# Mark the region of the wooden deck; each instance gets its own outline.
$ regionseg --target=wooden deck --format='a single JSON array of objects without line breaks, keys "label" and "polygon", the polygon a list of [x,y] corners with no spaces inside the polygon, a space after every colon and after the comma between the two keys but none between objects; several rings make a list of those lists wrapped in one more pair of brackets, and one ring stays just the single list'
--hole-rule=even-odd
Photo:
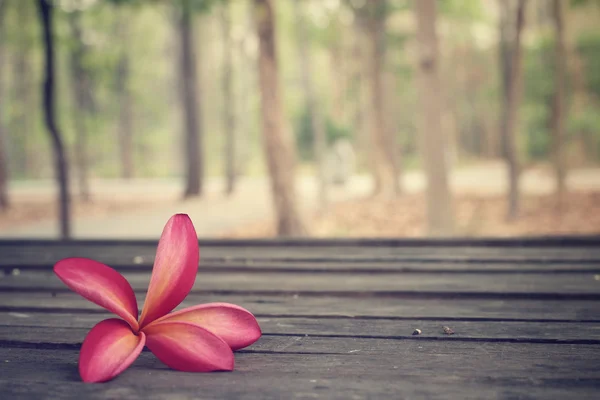
[{"label": "wooden deck", "polygon": [[[78,348],[90,327],[110,314],[68,290],[51,272],[52,265],[62,257],[80,256],[91,257],[114,267],[126,276],[142,301],[145,293],[156,248],[154,242],[92,241],[65,243],[38,241],[0,241],[0,399],[59,399],[311,399],[316,398],[367,399],[427,398],[530,399],[600,398],[600,238],[508,240],[402,241],[391,240],[335,241],[201,241],[201,266],[195,287],[182,306],[217,301],[239,304],[255,314],[264,332],[260,341],[236,354],[236,369],[229,373],[194,374],[171,371],[146,350],[132,366],[110,383],[82,384],[77,371]],[[455,334],[444,333],[444,327],[450,328]],[[423,334],[411,335],[416,328]]]}]

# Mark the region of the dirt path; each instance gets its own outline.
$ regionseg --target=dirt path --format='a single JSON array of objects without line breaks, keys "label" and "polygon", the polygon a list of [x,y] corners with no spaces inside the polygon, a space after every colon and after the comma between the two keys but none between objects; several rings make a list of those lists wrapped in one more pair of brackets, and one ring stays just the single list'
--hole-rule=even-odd
[{"label": "dirt path", "polygon": [[[199,237],[218,236],[242,226],[269,220],[273,215],[267,179],[262,178],[246,178],[240,182],[239,189],[234,196],[226,197],[221,194],[222,182],[216,178],[207,183],[207,195],[203,198],[184,201],[178,200],[181,190],[178,180],[138,180],[131,182],[115,180],[99,180],[93,182],[92,188],[98,211],[84,208],[75,214],[73,232],[75,238],[157,238],[168,218],[174,213],[181,212],[189,214],[194,221]],[[55,218],[52,214],[55,189],[52,182],[25,182],[11,186],[11,196],[15,204],[22,202],[37,203],[40,215],[26,223],[0,223],[0,237],[23,237],[56,238],[58,234]],[[454,193],[462,194],[474,194],[480,196],[496,196],[503,193],[506,187],[504,168],[497,162],[474,167],[459,169],[453,172],[451,181]],[[525,193],[537,195],[551,193],[554,187],[551,173],[545,169],[528,170],[522,177],[521,185]],[[371,189],[371,182],[368,176],[359,175],[353,178],[346,186],[333,188],[331,196],[333,202],[368,196]],[[568,186],[570,190],[600,191],[600,169],[583,169],[570,172]],[[316,188],[312,176],[302,176],[298,183],[303,211],[308,214],[315,210]],[[425,179],[420,172],[410,172],[405,175],[403,182],[406,193],[413,194],[421,192],[425,187]],[[112,209],[102,209],[101,205],[107,203],[117,205]]]}]

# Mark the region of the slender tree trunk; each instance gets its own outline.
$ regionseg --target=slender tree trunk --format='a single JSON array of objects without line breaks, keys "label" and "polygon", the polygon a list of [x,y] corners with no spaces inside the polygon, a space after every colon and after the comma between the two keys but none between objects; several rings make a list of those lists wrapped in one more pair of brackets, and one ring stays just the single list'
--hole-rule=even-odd
[{"label": "slender tree trunk", "polygon": [[371,147],[369,140],[366,107],[367,103],[365,86],[367,80],[365,64],[365,60],[368,56],[366,49],[365,41],[366,31],[364,17],[357,13],[354,20],[352,36],[353,40],[351,62],[352,69],[351,78],[353,93],[350,97],[354,99],[352,122],[356,133],[355,138],[355,143],[358,149],[362,150],[359,156],[368,167],[373,171],[373,163]]},{"label": "slender tree trunk", "polygon": [[368,71],[370,87],[370,97],[369,102],[371,118],[371,144],[375,184],[374,194],[388,194],[393,193],[398,194],[400,190],[398,171],[398,164],[395,159],[395,150],[390,137],[388,137],[386,129],[385,100],[383,81],[383,67],[385,63],[385,45],[384,41],[386,6],[386,0],[368,0],[367,17],[367,30],[371,51],[368,58]]},{"label": "slender tree trunk", "polygon": [[389,161],[393,176],[393,192],[396,196],[402,193],[402,187],[401,183],[402,177],[402,152],[397,138],[398,128],[398,122],[400,118],[400,110],[397,99],[397,78],[394,72],[387,72],[383,74],[385,78],[384,91],[385,101],[384,112],[387,117],[385,122],[386,154]]},{"label": "slender tree trunk", "polygon": [[428,231],[430,235],[451,235],[453,231],[454,217],[451,197],[448,184],[446,155],[442,144],[447,142],[444,133],[442,122],[441,97],[441,84],[439,76],[439,59],[438,42],[436,30],[436,21],[437,13],[435,0],[420,0],[415,2],[417,20],[418,62],[418,76],[420,132],[422,143],[421,147],[428,185],[427,190],[427,203]]},{"label": "slender tree trunk", "polygon": [[511,85],[511,70],[512,48],[514,43],[514,39],[511,34],[513,25],[511,5],[511,1],[503,0],[498,0],[498,5],[500,10],[499,27],[499,42],[498,53],[500,68],[500,75],[502,99],[501,100],[501,109],[499,121],[499,134],[501,149],[501,156],[506,160],[508,155],[507,132],[507,125],[506,121],[507,111],[509,104],[509,96]]},{"label": "slender tree trunk", "polygon": [[203,145],[201,127],[201,113],[197,93],[198,88],[197,83],[194,37],[194,26],[193,22],[194,12],[191,0],[181,0],[181,18],[179,22],[179,30],[181,47],[180,74],[182,80],[180,86],[184,113],[185,135],[186,175],[184,198],[202,195],[204,171],[203,158]]},{"label": "slender tree trunk", "polygon": [[223,3],[221,11],[221,22],[223,41],[223,97],[224,101],[223,108],[223,123],[225,134],[225,141],[224,152],[226,185],[225,190],[225,194],[230,195],[234,193],[237,175],[236,160],[236,105],[234,100],[233,83],[233,71],[231,29],[231,17],[228,3]]},{"label": "slender tree trunk", "polygon": [[255,8],[255,15],[259,39],[259,83],[261,95],[263,139],[271,183],[272,195],[277,215],[277,231],[280,236],[299,236],[305,233],[297,205],[295,182],[295,148],[292,135],[285,123],[284,119],[279,81],[279,73],[276,50],[275,19],[273,4],[273,0],[254,0]]},{"label": "slender tree trunk", "polygon": [[80,18],[79,11],[74,11],[69,14],[69,22],[74,41],[74,47],[71,52],[71,69],[74,82],[72,83],[74,108],[76,111],[73,116],[76,131],[75,134],[75,145],[74,158],[76,167],[79,195],[82,201],[86,202],[90,202],[90,195],[88,173],[87,136],[88,136],[87,123],[87,119],[90,109],[88,102],[89,90],[88,92],[89,77],[84,67],[85,48],[80,23]]},{"label": "slender tree trunk", "polygon": [[329,55],[331,70],[332,100],[333,105],[332,110],[332,117],[337,124],[345,125],[347,122],[345,97],[346,91],[346,78],[348,66],[347,64],[349,60],[344,58],[344,48],[343,35],[340,38],[332,43],[329,49]]},{"label": "slender tree trunk", "polygon": [[4,83],[4,65],[5,61],[4,56],[4,17],[7,3],[6,0],[0,0],[0,212],[7,211],[10,205],[8,194],[8,179],[9,175],[8,168],[4,118],[4,112],[3,114],[5,100]]},{"label": "slender tree trunk", "polygon": [[519,0],[517,7],[515,38],[512,52],[510,72],[510,81],[505,118],[506,128],[505,134],[506,152],[509,181],[508,212],[507,216],[509,220],[516,219],[519,214],[519,185],[520,167],[519,163],[517,139],[518,113],[522,92],[522,51],[521,40],[524,23],[525,6],[526,0]]},{"label": "slender tree trunk", "polygon": [[52,4],[50,0],[38,0],[40,21],[43,29],[43,39],[45,55],[45,77],[43,87],[43,101],[46,125],[49,132],[53,146],[55,162],[55,168],[57,180],[59,187],[59,212],[61,237],[64,239],[70,239],[70,204],[68,170],[68,164],[62,141],[62,136],[56,124],[55,117],[55,106],[54,99],[55,93],[54,70],[54,47],[52,10]]},{"label": "slender tree trunk", "polygon": [[313,135],[313,147],[314,159],[317,171],[318,197],[319,209],[324,210],[327,206],[328,202],[327,185],[325,170],[325,156],[327,145],[326,133],[323,118],[313,84],[312,63],[312,55],[309,46],[309,42],[308,33],[306,29],[306,21],[304,17],[304,11],[302,8],[302,0],[293,0],[294,2],[296,37],[299,52],[302,83],[305,98],[306,108],[311,120],[311,128]]},{"label": "slender tree trunk", "polygon": [[564,201],[566,175],[566,171],[564,150],[565,122],[566,118],[565,113],[565,81],[566,67],[565,32],[562,0],[553,0],[552,4],[555,28],[555,76],[554,80],[555,90],[553,98],[553,115],[552,119],[554,164],[556,179],[556,198],[559,209],[561,209]]},{"label": "slender tree trunk", "polygon": [[494,118],[493,114],[488,107],[483,107],[479,103],[478,108],[482,116],[483,125],[485,140],[485,148],[484,157],[491,159],[498,157],[502,153],[499,149],[499,138],[498,131],[495,126]]},{"label": "slender tree trunk", "polygon": [[11,122],[11,131],[22,133],[15,137],[18,141],[21,153],[11,159],[16,160],[15,171],[23,176],[29,178],[32,176],[31,159],[32,154],[31,149],[31,123],[27,113],[30,103],[30,78],[31,74],[30,61],[30,57],[31,39],[28,34],[27,24],[30,20],[29,7],[31,5],[26,2],[21,2],[16,5],[17,18],[22,22],[19,26],[19,36],[17,44],[21,47],[13,58],[13,72],[14,102],[17,106]]},{"label": "slender tree trunk", "polygon": [[130,79],[130,63],[129,50],[125,49],[121,55],[117,67],[117,73],[118,101],[120,105],[119,112],[118,138],[121,169],[121,176],[124,180],[133,178],[135,174],[134,157],[133,138],[134,134],[133,129],[133,102],[129,85]]},{"label": "slender tree trunk", "polygon": [[116,70],[116,87],[119,106],[118,127],[117,131],[118,138],[120,165],[120,174],[123,179],[129,179],[133,178],[135,174],[134,155],[134,148],[133,141],[134,137],[133,114],[133,102],[130,85],[131,70],[130,63],[130,52],[129,23],[125,14],[121,14],[117,23],[118,36],[122,46]]},{"label": "slender tree trunk", "polygon": [[254,70],[256,65],[255,59],[251,55],[248,49],[248,43],[252,43],[255,30],[253,26],[253,7],[252,3],[247,3],[245,13],[244,34],[237,44],[238,65],[243,69],[244,73],[239,73],[239,95],[236,97],[238,110],[237,121],[237,135],[239,151],[237,153],[238,159],[235,165],[236,169],[235,174],[238,176],[247,169],[250,160],[252,149],[252,140],[251,133],[253,130],[250,116],[254,114],[255,112],[251,99],[256,85],[255,80],[256,74]]}]

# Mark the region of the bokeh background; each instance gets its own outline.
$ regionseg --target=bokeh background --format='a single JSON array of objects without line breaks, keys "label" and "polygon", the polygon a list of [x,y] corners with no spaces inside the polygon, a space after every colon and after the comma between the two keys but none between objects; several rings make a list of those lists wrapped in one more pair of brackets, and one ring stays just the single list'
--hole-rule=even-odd
[{"label": "bokeh background", "polygon": [[235,238],[289,236],[344,237],[499,236],[599,234],[600,228],[600,4],[598,0],[29,0],[0,0],[0,236],[54,238],[156,238],[170,215],[179,211],[190,214],[201,237]]}]

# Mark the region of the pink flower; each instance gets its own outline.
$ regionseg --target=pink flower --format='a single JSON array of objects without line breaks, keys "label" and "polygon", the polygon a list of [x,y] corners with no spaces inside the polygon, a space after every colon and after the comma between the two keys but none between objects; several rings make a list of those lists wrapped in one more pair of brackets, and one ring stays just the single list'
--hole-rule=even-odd
[{"label": "pink flower", "polygon": [[261,330],[254,316],[248,311],[236,305],[224,303],[212,303],[195,306],[169,313],[183,301],[192,288],[197,274],[199,259],[198,239],[193,224],[187,215],[177,214],[167,222],[160,239],[145,303],[139,318],[136,297],[130,284],[119,272],[97,261],[83,258],[69,258],[59,261],[54,267],[55,274],[72,290],[89,300],[105,308],[120,317],[103,320],[93,327],[86,337],[82,345],[79,358],[79,373],[84,382],[102,382],[112,379],[130,366],[146,345],[164,364],[174,369],[191,372],[205,372],[219,370],[233,371],[234,363],[233,351],[254,343],[261,335]]}]

